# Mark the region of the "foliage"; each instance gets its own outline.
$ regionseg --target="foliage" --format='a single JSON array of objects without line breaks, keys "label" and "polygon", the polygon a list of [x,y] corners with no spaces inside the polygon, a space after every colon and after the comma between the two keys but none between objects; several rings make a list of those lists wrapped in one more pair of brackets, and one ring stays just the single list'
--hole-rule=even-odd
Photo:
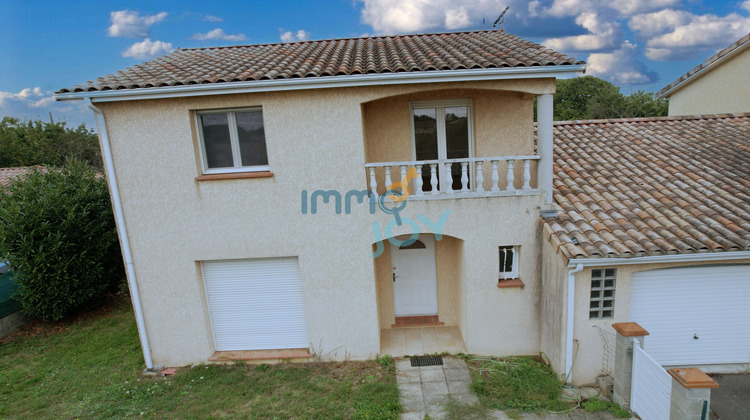
[{"label": "foliage", "polygon": [[181,418],[306,418],[396,419],[400,410],[395,374],[389,373],[373,361],[365,362],[256,365],[241,363],[226,365],[197,366],[180,370],[170,378],[141,376],[143,361],[133,314],[130,303],[124,299],[106,312],[98,312],[77,322],[59,322],[47,324],[46,332],[24,337],[24,331],[0,344],[0,370],[4,379],[0,390],[0,418],[36,419],[47,418]]},{"label": "foliage", "polygon": [[390,355],[386,354],[377,358],[377,362],[386,370],[395,372],[395,366],[393,358]]},{"label": "foliage", "polygon": [[15,298],[22,304],[24,313],[49,320],[59,320],[82,306],[118,288],[122,283],[124,276],[121,254],[107,186],[104,178],[97,177],[95,170],[84,163],[72,160],[64,166],[50,169],[45,173],[34,171],[24,179],[13,182],[7,190],[0,193],[0,259],[5,259],[13,269],[20,294]]},{"label": "foliage", "polygon": [[663,99],[656,99],[654,93],[639,90],[625,96],[620,92],[620,88],[604,80],[591,76],[577,78],[557,80],[557,92],[554,98],[554,121],[639,117],[660,116],[668,115],[668,102]]},{"label": "foliage", "polygon": [[616,417],[619,418],[629,418],[631,417],[630,413],[626,410],[622,409],[617,403],[604,401],[598,398],[594,397],[589,400],[581,404],[586,411],[592,412],[603,411],[608,411]]},{"label": "foliage", "polygon": [[58,166],[64,164],[68,158],[74,158],[78,160],[87,162],[100,171],[103,165],[99,147],[98,139],[94,131],[89,129],[83,124],[74,129],[67,126],[65,122],[57,123],[45,123],[40,120],[30,121],[22,121],[16,118],[4,117],[0,123],[0,167],[48,165]]},{"label": "foliage", "polygon": [[472,388],[479,398],[482,405],[486,407],[504,410],[513,409],[524,411],[563,411],[572,407],[560,400],[562,385],[557,379],[552,369],[536,358],[528,357],[521,357],[504,359],[486,358],[475,357],[471,359],[469,366],[474,370]]}]

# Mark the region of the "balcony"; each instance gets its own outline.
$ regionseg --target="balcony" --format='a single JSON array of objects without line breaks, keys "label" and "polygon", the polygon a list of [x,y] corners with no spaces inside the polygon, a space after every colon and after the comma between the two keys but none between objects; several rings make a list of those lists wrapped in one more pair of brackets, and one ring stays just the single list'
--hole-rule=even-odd
[{"label": "balcony", "polygon": [[[365,164],[368,176],[369,190],[379,196],[389,190],[403,192],[402,184],[405,179],[408,185],[409,199],[423,200],[507,196],[534,195],[540,194],[536,178],[536,168],[540,157],[535,155],[522,156],[481,157],[416,161],[388,162],[369,163]],[[393,180],[394,176],[396,180],[395,186]]]}]

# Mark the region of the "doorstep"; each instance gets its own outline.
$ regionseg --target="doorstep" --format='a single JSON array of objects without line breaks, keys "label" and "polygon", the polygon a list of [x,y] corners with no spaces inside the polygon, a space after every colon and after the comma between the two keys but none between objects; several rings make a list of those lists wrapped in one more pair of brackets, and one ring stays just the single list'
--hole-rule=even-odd
[{"label": "doorstep", "polygon": [[440,322],[437,315],[430,316],[413,316],[395,317],[395,323],[390,326],[393,328],[415,327],[434,326],[441,326],[445,323]]},{"label": "doorstep", "polygon": [[296,349],[257,350],[225,351],[216,351],[208,360],[212,362],[240,361],[257,362],[266,362],[271,363],[285,361],[307,361],[313,357],[308,348],[300,348]]}]

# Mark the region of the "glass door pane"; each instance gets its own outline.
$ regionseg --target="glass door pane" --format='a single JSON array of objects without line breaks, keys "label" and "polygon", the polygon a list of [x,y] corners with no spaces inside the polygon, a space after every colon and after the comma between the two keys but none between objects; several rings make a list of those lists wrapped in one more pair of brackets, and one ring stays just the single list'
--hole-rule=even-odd
[{"label": "glass door pane", "polygon": [[[439,159],[438,148],[437,113],[435,108],[414,108],[413,113],[414,133],[416,160],[420,161],[431,160],[435,160]],[[422,169],[423,191],[432,191],[430,180],[430,169],[429,165],[425,165]]]},{"label": "glass door pane", "polygon": [[[469,158],[469,154],[468,107],[464,106],[458,106],[456,107],[445,107],[445,113],[446,153],[448,159]],[[462,188],[461,177],[461,165],[456,163],[452,165],[452,176],[453,180],[452,185],[452,190],[459,190]],[[471,179],[468,183],[471,184]]]}]

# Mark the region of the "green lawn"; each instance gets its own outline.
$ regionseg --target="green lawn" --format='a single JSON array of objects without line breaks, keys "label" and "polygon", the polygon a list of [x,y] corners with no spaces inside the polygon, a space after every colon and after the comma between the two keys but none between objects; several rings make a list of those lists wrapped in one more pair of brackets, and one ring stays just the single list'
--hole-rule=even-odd
[{"label": "green lawn", "polygon": [[96,418],[107,417],[194,418],[227,417],[238,418],[353,418],[386,419],[397,418],[400,411],[395,374],[392,364],[380,364],[376,361],[362,362],[261,365],[206,365],[182,369],[170,378],[142,376],[143,362],[133,315],[129,302],[121,302],[91,314],[75,322],[35,325],[10,340],[0,341],[0,418]]}]

